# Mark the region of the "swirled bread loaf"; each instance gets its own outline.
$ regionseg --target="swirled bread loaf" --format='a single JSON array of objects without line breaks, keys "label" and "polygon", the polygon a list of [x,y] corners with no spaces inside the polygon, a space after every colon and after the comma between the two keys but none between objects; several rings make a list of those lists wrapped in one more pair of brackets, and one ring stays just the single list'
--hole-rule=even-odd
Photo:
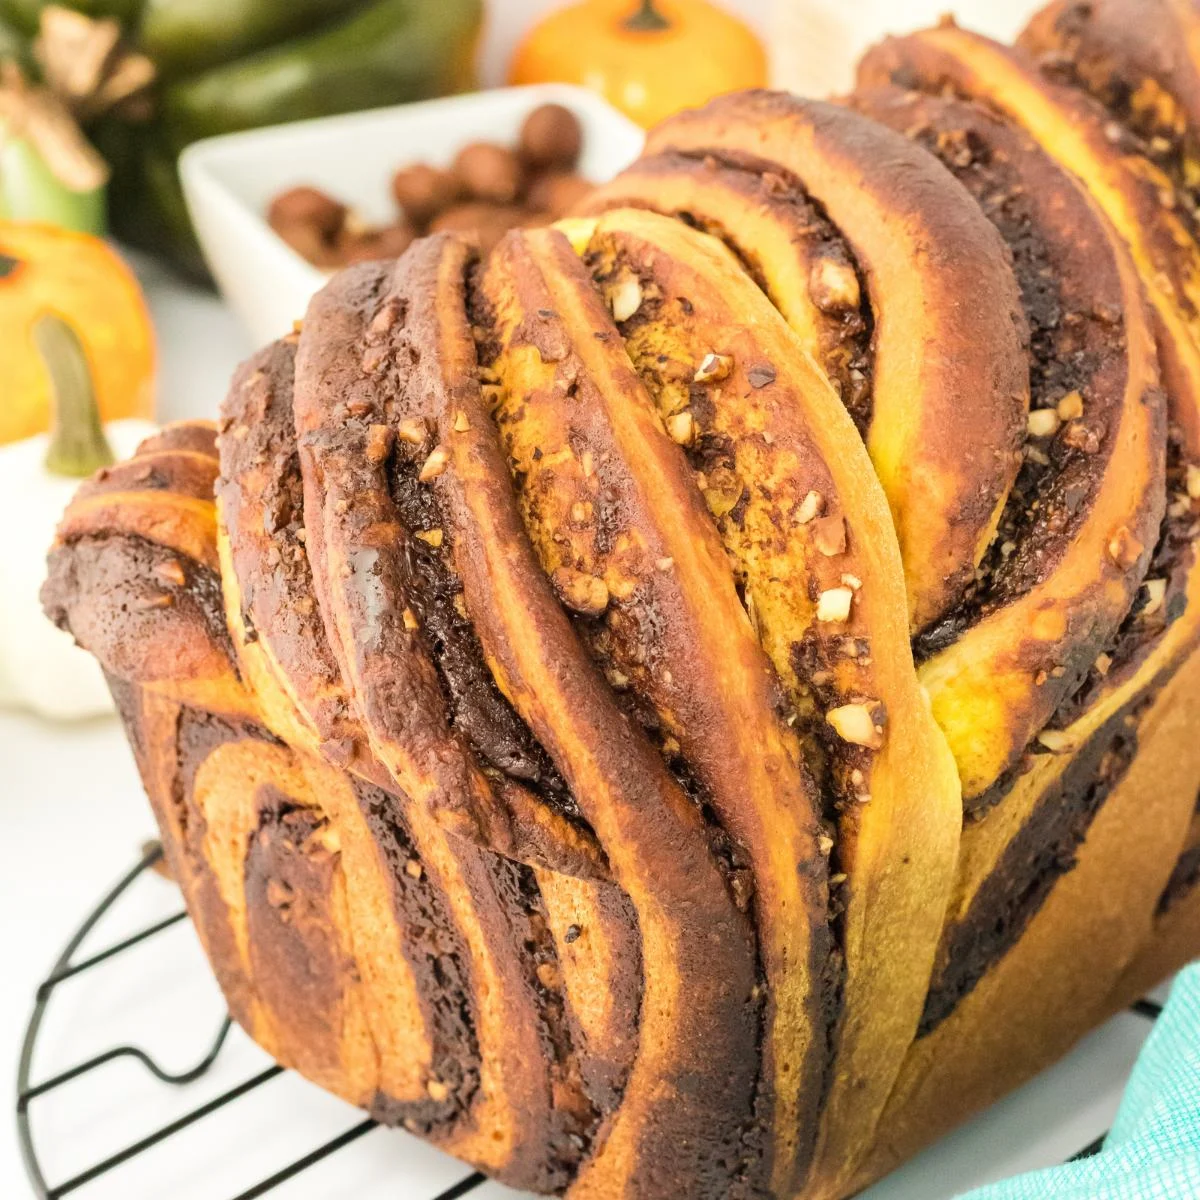
[{"label": "swirled bread loaf", "polygon": [[[176,876],[236,1019],[281,1062],[519,1188],[602,1199],[845,1197],[1064,1052],[1082,1033],[1200,949],[1199,660],[1200,320],[1197,316],[1195,16],[1177,4],[1096,0],[1053,5],[1011,51],[948,25],[873,49],[853,95],[835,106],[762,91],[728,96],[652,130],[644,156],[557,228],[513,232],[485,259],[449,234],[418,241],[397,262],[361,264],[332,278],[298,327],[238,370],[218,427],[174,425],[83,487],[63,520],[44,593],[48,610],[108,671]],[[1138,37],[1115,35],[1136,7]]]}]

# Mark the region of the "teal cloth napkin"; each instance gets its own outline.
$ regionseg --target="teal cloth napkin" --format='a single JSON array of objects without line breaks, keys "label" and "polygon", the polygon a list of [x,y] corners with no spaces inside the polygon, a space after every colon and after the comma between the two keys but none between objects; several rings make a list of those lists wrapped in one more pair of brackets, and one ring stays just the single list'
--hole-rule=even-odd
[{"label": "teal cloth napkin", "polygon": [[1138,1058],[1115,1122],[1101,1152],[1086,1160],[1032,1173],[970,1192],[959,1200],[1200,1200],[1200,963],[1178,976],[1166,1007]]}]

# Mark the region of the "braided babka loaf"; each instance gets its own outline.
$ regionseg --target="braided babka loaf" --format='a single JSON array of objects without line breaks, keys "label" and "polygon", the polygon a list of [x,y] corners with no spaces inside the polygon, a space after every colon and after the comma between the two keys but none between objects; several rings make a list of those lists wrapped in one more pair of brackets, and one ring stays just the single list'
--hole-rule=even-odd
[{"label": "braided babka loaf", "polygon": [[519,1188],[603,1200],[848,1196],[1063,1053],[1084,1032],[1200,950],[1200,569],[1194,549],[1200,521],[1200,14],[1176,0],[1057,2],[1010,50],[946,24],[869,52],[855,94],[835,105],[764,92],[731,95],[652,130],[644,157],[557,228],[513,232],[485,260],[449,234],[418,241],[396,262],[358,265],[332,278],[298,327],[238,370],[218,427],[174,425],[80,489],[52,551],[45,606],[108,671],[177,879],[236,1019],[281,1063]]}]

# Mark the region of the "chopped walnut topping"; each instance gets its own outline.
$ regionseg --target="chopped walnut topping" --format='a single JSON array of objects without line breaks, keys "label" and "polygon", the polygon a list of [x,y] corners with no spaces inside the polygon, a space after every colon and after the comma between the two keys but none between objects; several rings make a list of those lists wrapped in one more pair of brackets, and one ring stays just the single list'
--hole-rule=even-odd
[{"label": "chopped walnut topping", "polygon": [[813,521],[813,542],[819,552],[824,556],[831,557],[844,553],[847,547],[847,533],[844,517],[831,515]]},{"label": "chopped walnut topping", "polygon": [[1066,731],[1051,729],[1045,729],[1037,735],[1038,742],[1049,751],[1055,754],[1062,754],[1073,753],[1077,746],[1077,739]]},{"label": "chopped walnut topping", "polygon": [[627,320],[635,314],[642,304],[643,296],[641,285],[637,277],[630,273],[624,271],[609,290],[607,298],[610,310],[615,321],[619,323]]},{"label": "chopped walnut topping", "polygon": [[856,273],[849,264],[830,258],[821,258],[814,263],[809,273],[808,288],[810,297],[817,308],[826,313],[845,311],[857,307],[861,298],[860,287]]},{"label": "chopped walnut topping", "polygon": [[417,879],[421,878],[423,873],[422,865],[418,859],[414,858],[409,858],[405,864],[405,873],[412,878]]},{"label": "chopped walnut topping", "polygon": [[826,834],[823,834],[818,837],[818,847],[821,854],[827,857],[831,854],[835,844],[833,838]]},{"label": "chopped walnut topping", "polygon": [[577,524],[585,524],[590,518],[592,514],[593,508],[590,502],[584,501],[577,501],[571,504],[570,513],[571,520]]},{"label": "chopped walnut topping", "polygon": [[794,515],[797,524],[806,524],[819,516],[824,508],[824,500],[821,494],[815,491],[809,491],[801,502]]},{"label": "chopped walnut topping", "polygon": [[1115,565],[1122,569],[1129,569],[1137,563],[1144,549],[1143,545],[1127,526],[1123,526],[1114,533],[1108,544],[1108,553]]},{"label": "chopped walnut topping", "polygon": [[1106,677],[1112,665],[1112,657],[1106,653],[1101,653],[1096,659],[1093,665],[1096,670],[1101,677]]},{"label": "chopped walnut topping", "polygon": [[431,1078],[426,1085],[426,1089],[431,1099],[439,1103],[445,1101],[449,1096],[450,1090],[447,1084],[435,1078]]},{"label": "chopped walnut topping", "polygon": [[862,588],[862,581],[855,575],[844,572],[841,576],[841,582],[845,585],[856,591]]},{"label": "chopped walnut topping", "polygon": [[391,450],[393,435],[391,429],[385,424],[372,424],[368,430],[365,452],[368,461],[374,464],[382,463],[388,456]]},{"label": "chopped walnut topping", "polygon": [[1082,396],[1078,390],[1074,390],[1061,397],[1056,406],[1056,412],[1059,419],[1064,422],[1074,420],[1082,416],[1084,409]]},{"label": "chopped walnut topping", "polygon": [[469,431],[471,427],[466,413],[460,410],[456,414],[453,425],[454,430],[461,433]]},{"label": "chopped walnut topping", "polygon": [[585,478],[590,478],[594,472],[594,461],[592,452],[589,450],[584,450],[581,456],[580,460],[582,472]]},{"label": "chopped walnut topping", "polygon": [[1070,423],[1064,433],[1063,440],[1066,445],[1086,454],[1097,454],[1101,444],[1101,436],[1098,430],[1089,426],[1081,420],[1077,420]]},{"label": "chopped walnut topping", "polygon": [[548,990],[552,990],[561,986],[561,976],[553,963],[543,962],[536,967],[536,973],[539,983]]},{"label": "chopped walnut topping", "polygon": [[404,628],[410,631],[416,631],[419,627],[419,623],[415,615],[411,609],[406,607],[403,611],[402,618]]},{"label": "chopped walnut topping", "polygon": [[854,593],[851,588],[843,586],[822,591],[818,597],[816,615],[818,622],[837,623],[848,621],[850,615]]},{"label": "chopped walnut topping", "polygon": [[670,416],[666,423],[667,431],[672,440],[681,445],[690,445],[695,438],[695,424],[694,419],[690,411],[685,411]]},{"label": "chopped walnut topping", "polygon": [[714,517],[721,518],[731,511],[741,498],[745,486],[741,478],[733,471],[725,467],[718,467],[708,475],[704,491],[704,496],[707,506]]},{"label": "chopped walnut topping", "polygon": [[1192,464],[1188,464],[1186,471],[1186,488],[1187,494],[1190,499],[1200,499],[1200,466]]},{"label": "chopped walnut topping", "polygon": [[433,528],[428,530],[418,531],[413,536],[434,548],[439,548],[443,544],[444,538],[444,531],[440,528]]},{"label": "chopped walnut topping", "polygon": [[709,352],[705,355],[693,376],[693,382],[704,383],[722,380],[730,374],[733,364],[733,356]]},{"label": "chopped walnut topping", "polygon": [[568,567],[558,567],[552,574],[552,582],[563,603],[574,611],[587,616],[600,616],[609,604],[609,589],[603,579]]},{"label": "chopped walnut topping", "polygon": [[671,570],[674,564],[674,558],[665,556],[657,559],[655,565],[657,570],[665,572]]},{"label": "chopped walnut topping", "polygon": [[418,477],[420,482],[429,482],[443,473],[447,467],[449,456],[447,449],[439,444],[427,457],[420,470]]},{"label": "chopped walnut topping", "polygon": [[1142,585],[1147,594],[1147,602],[1141,613],[1146,616],[1153,615],[1161,610],[1165,601],[1167,582],[1166,578],[1152,578],[1144,581]]},{"label": "chopped walnut topping", "polygon": [[398,424],[397,435],[401,441],[414,445],[423,445],[429,437],[429,427],[425,420],[418,418],[407,418]]},{"label": "chopped walnut topping", "polygon": [[848,874],[844,872],[839,872],[831,875],[829,879],[829,885],[832,887],[837,887],[847,882],[848,878]]},{"label": "chopped walnut topping", "polygon": [[464,596],[462,592],[456,592],[453,599],[454,608],[459,617],[465,620],[469,620],[469,615]]},{"label": "chopped walnut topping", "polygon": [[883,745],[883,729],[876,721],[872,706],[866,703],[859,702],[843,705],[829,710],[826,714],[826,720],[843,740],[851,744],[877,749]]},{"label": "chopped walnut topping", "polygon": [[183,586],[186,581],[185,571],[179,560],[171,559],[161,563],[154,569],[154,574],[165,583],[175,586]]},{"label": "chopped walnut topping", "polygon": [[1030,436],[1036,438],[1048,438],[1057,432],[1061,424],[1059,416],[1055,409],[1044,408],[1031,410],[1028,415],[1027,422],[1027,431]]}]

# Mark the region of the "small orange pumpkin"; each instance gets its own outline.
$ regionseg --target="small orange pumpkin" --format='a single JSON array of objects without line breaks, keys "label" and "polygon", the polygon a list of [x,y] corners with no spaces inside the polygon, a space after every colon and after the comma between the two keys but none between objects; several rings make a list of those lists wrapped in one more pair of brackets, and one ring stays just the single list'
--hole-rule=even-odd
[{"label": "small orange pumpkin", "polygon": [[126,264],[102,241],[92,236],[37,223],[0,221],[0,445],[45,432],[51,425],[52,381],[32,335],[36,321],[47,314],[61,318],[76,333],[86,355],[101,418],[105,422],[128,417],[153,417],[155,353],[153,329],[139,285]]},{"label": "small orange pumpkin", "polygon": [[696,106],[721,93],[767,84],[767,55],[761,42],[744,23],[706,0],[584,0],[555,11],[533,27],[518,48],[509,66],[510,83],[523,84],[555,81],[579,84],[595,91],[646,128],[683,108]]}]

